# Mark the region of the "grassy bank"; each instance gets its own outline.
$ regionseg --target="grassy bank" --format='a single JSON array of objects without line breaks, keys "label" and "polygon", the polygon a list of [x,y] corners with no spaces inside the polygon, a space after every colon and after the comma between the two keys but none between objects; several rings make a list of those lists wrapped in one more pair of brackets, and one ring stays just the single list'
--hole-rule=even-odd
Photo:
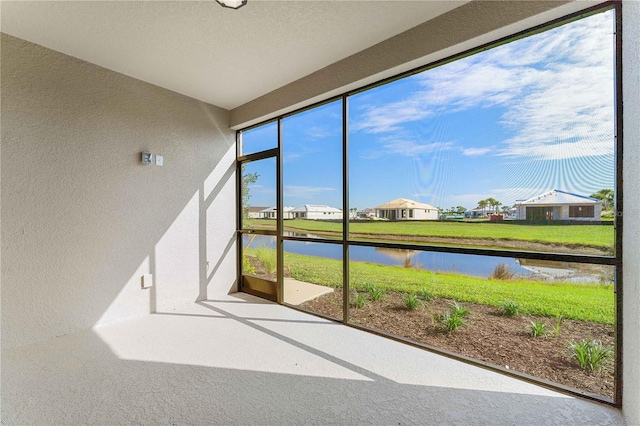
[{"label": "grassy bank", "polygon": [[[613,245],[614,239],[614,226],[600,225],[541,225],[473,222],[451,222],[429,221],[415,222],[355,221],[350,223],[350,231],[355,238],[379,235],[394,235],[426,237],[437,237],[457,239],[465,238],[483,240],[513,240],[565,245],[572,245],[610,249]],[[285,226],[287,230],[307,232],[328,232],[338,234],[342,232],[342,223],[295,219],[285,221]],[[253,219],[251,225],[261,229],[275,229],[275,220]]]},{"label": "grassy bank", "polygon": [[[500,280],[475,277],[454,273],[443,273],[358,262],[352,262],[350,266],[350,277],[351,287],[364,290],[368,285],[374,285],[388,291],[413,292],[426,289],[436,297],[447,298],[499,307],[506,301],[513,301],[519,304],[521,313],[526,314],[563,318],[609,324],[613,324],[615,316],[613,286],[604,284],[530,281],[522,279],[510,280]],[[302,281],[333,287],[342,287],[342,262],[328,259],[287,253],[285,257],[286,269],[292,277]]]}]

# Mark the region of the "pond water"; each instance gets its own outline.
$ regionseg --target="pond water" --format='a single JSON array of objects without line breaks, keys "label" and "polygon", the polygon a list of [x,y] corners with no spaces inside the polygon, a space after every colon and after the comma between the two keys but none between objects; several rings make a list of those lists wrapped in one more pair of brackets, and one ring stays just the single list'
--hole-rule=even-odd
[{"label": "pond water", "polygon": [[[475,255],[423,251],[413,250],[355,246],[351,245],[350,250],[350,261],[367,262],[385,265],[410,267],[433,271],[448,272],[456,272],[468,275],[486,278],[491,275],[497,266],[504,263],[513,272],[519,276],[540,279],[585,282],[600,282],[603,274],[610,275],[609,271],[605,269],[583,271],[572,264],[564,262],[554,262]],[[342,260],[342,245],[313,242],[285,241],[284,250],[288,252],[303,255],[321,257],[338,260]],[[243,236],[243,245],[245,249],[249,243],[251,248],[264,247],[275,248],[276,237],[252,234]],[[309,237],[313,235],[304,235]]]}]

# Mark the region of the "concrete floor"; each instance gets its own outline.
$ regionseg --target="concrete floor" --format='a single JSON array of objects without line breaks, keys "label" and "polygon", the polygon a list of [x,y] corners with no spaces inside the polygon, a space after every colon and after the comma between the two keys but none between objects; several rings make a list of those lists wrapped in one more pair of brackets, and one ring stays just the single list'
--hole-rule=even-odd
[{"label": "concrete floor", "polygon": [[225,424],[275,425],[288,424],[376,424],[543,425],[624,424],[619,411],[613,408],[560,394],[508,377],[305,314],[243,294],[235,294],[220,300],[191,304],[172,311],[65,336],[3,352],[2,357],[2,423],[7,425],[46,424]]}]

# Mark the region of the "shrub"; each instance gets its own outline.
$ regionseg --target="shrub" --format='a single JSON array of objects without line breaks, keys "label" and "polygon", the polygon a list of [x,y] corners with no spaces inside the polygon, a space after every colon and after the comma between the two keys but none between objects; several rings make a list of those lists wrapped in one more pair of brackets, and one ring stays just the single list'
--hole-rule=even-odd
[{"label": "shrub", "polygon": [[429,311],[431,325],[435,325],[438,318],[438,317],[430,308]]},{"label": "shrub", "polygon": [[452,332],[456,330],[465,324],[465,320],[463,316],[450,312],[444,314],[441,318],[441,322],[448,332]]},{"label": "shrub", "polygon": [[534,337],[540,337],[546,335],[548,330],[546,326],[543,322],[539,321],[535,322],[530,320],[531,324],[529,327],[529,331],[531,336]]},{"label": "shrub", "polygon": [[385,294],[384,290],[373,285],[369,285],[368,287],[367,285],[367,291],[369,295],[371,300],[374,301],[382,300]]},{"label": "shrub", "polygon": [[277,265],[276,256],[276,250],[265,247],[261,247],[256,249],[255,250],[255,255],[258,260],[263,264],[267,271],[267,273],[275,273]]},{"label": "shrub", "polygon": [[556,318],[556,324],[554,328],[554,333],[556,337],[559,336],[562,324],[563,317],[560,315],[559,314]]},{"label": "shrub", "polygon": [[469,309],[459,304],[458,302],[454,301],[451,306],[451,314],[454,315],[459,316],[463,318],[470,314],[471,312]]},{"label": "shrub", "polygon": [[420,297],[423,301],[427,302],[433,299],[434,297],[432,293],[428,290],[427,289],[423,289],[418,292],[418,297]]},{"label": "shrub", "polygon": [[518,303],[513,301],[506,301],[502,303],[502,307],[505,315],[510,317],[519,315],[519,307],[520,307]]},{"label": "shrub", "polygon": [[255,268],[250,262],[248,257],[244,253],[242,261],[242,270],[243,274],[255,274]]},{"label": "shrub", "polygon": [[421,304],[420,300],[418,298],[415,294],[408,294],[404,297],[403,301],[406,308],[410,310],[414,310],[418,308]]},{"label": "shrub", "polygon": [[489,278],[503,280],[509,280],[513,278],[516,274],[509,267],[506,263],[499,263],[494,269]]},{"label": "shrub", "polygon": [[582,369],[588,371],[594,371],[600,369],[605,360],[613,354],[613,350],[607,347],[603,346],[602,342],[598,340],[592,340],[588,339],[578,343],[571,342],[570,346],[570,350]]},{"label": "shrub", "polygon": [[364,294],[356,292],[355,292],[353,296],[351,306],[357,308],[363,308],[366,304],[366,300]]}]

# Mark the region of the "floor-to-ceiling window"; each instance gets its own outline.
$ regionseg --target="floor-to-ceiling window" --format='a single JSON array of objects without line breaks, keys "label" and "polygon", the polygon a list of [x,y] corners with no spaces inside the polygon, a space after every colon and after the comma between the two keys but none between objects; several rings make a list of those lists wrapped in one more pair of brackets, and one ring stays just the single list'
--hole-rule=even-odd
[{"label": "floor-to-ceiling window", "polygon": [[570,392],[619,403],[619,335],[621,233],[615,224],[620,206],[621,140],[616,138],[621,109],[615,98],[620,69],[616,36],[619,10],[609,6],[590,10],[339,97],[239,133],[240,275],[243,289],[304,310],[503,371],[548,383]]}]

